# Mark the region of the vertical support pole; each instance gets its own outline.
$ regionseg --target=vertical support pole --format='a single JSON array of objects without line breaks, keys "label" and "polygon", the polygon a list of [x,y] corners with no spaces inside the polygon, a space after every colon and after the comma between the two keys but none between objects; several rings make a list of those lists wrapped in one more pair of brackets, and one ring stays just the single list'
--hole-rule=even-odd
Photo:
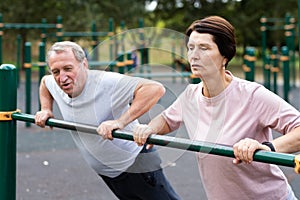
[{"label": "vertical support pole", "polygon": [[[172,61],[170,62],[172,62],[171,67],[172,65],[172,73],[176,73],[176,65],[175,60],[176,62],[176,55],[175,57],[176,53],[175,55],[176,50],[175,37],[176,36],[172,35],[172,39],[171,43],[172,47],[171,54],[172,58],[171,56]],[[176,83],[176,77],[174,77],[176,76],[172,77],[172,82],[175,83]],[[181,72],[183,72],[182,70]]]},{"label": "vertical support pole", "polygon": [[[114,27],[113,23],[113,19],[111,18],[109,18],[109,31],[108,35],[110,38],[110,42],[109,51],[110,61],[114,60],[113,55],[113,34],[114,36],[113,29],[113,25]],[[113,65],[108,66],[110,67],[110,71],[114,71],[113,69]]]},{"label": "vertical support pole", "polygon": [[[40,42],[39,45],[39,64],[38,62],[39,68],[39,84],[38,84],[39,86],[42,78],[46,73],[46,67],[45,52],[45,44],[44,42]],[[39,111],[41,107],[39,100]]]},{"label": "vertical support pole", "polygon": [[249,81],[254,81],[255,79],[255,63],[256,59],[255,55],[255,51],[254,47],[246,47],[245,50],[244,60],[243,69],[245,73],[245,79]]},{"label": "vertical support pole", "polygon": [[264,86],[269,89],[270,89],[269,85],[268,84],[268,67],[267,63],[266,46],[266,38],[267,40],[266,33],[267,28],[266,26],[267,18],[263,16],[260,19],[261,24],[261,28],[262,38],[262,50],[263,66],[263,72],[264,82]]},{"label": "vertical support pole", "polygon": [[0,125],[0,177],[0,199],[7,200],[16,200],[16,121],[9,118],[8,114],[3,114],[6,112],[12,112],[16,110],[17,100],[17,91],[16,70],[15,66],[8,64],[2,64],[0,67],[0,110],[1,114]]},{"label": "vertical support pole", "polygon": [[118,71],[120,74],[124,74],[125,72],[124,56],[124,53],[122,52],[118,54],[118,56],[117,61],[118,61],[117,63]]},{"label": "vertical support pole", "polygon": [[[42,30],[41,36],[41,40],[45,45],[46,43],[47,30],[46,27],[42,27],[44,28],[40,29]],[[42,24],[44,24],[46,26],[47,23],[47,21],[44,17],[42,20]]]},{"label": "vertical support pole", "polygon": [[[292,52],[294,40],[293,36],[293,32],[294,26],[291,22],[292,22],[291,19],[292,19],[290,15],[287,13],[285,16],[285,24],[284,28],[285,32],[286,44],[289,51],[288,56],[292,56],[293,52]],[[291,73],[294,87],[295,85],[296,77],[296,73],[294,65],[290,62],[292,64],[290,69],[292,73]]]},{"label": "vertical support pole", "polygon": [[57,25],[56,23],[57,33],[56,31],[57,40],[58,42],[62,41],[63,32],[62,31],[63,26],[62,22],[62,18],[61,16],[57,16]]},{"label": "vertical support pole", "polygon": [[265,58],[266,62],[264,66],[265,74],[265,87],[270,90],[271,90],[271,59],[269,55],[266,55]]},{"label": "vertical support pole", "polygon": [[[31,59],[31,44],[30,42],[26,42],[25,45],[25,56],[24,61],[25,61],[24,65],[25,71],[25,86],[26,90],[25,107],[25,111],[27,114],[31,114],[31,66],[32,68]],[[31,124],[27,122],[26,125],[26,127],[30,127],[31,125]]]},{"label": "vertical support pole", "polygon": [[273,74],[273,91],[276,95],[278,93],[277,84],[277,78],[279,70],[278,60],[277,56],[278,52],[278,48],[275,46],[273,46],[272,49],[272,56],[271,54],[272,66],[271,71]]},{"label": "vertical support pole", "polygon": [[249,47],[249,51],[248,54],[249,52],[248,64],[250,69],[249,76],[249,81],[255,81],[255,63],[256,59],[255,55],[255,51],[254,47]]},{"label": "vertical support pole", "polygon": [[289,92],[290,88],[290,74],[289,57],[289,50],[287,46],[283,46],[281,49],[282,55],[280,58],[283,64],[283,68],[284,84],[284,99],[288,102],[289,102],[288,97]]},{"label": "vertical support pole", "polygon": [[3,53],[2,48],[2,37],[4,33],[4,25],[3,20],[2,13],[0,13],[0,63],[1,65],[3,61],[2,58]]},{"label": "vertical support pole", "polygon": [[127,55],[127,62],[126,67],[127,65],[127,70],[128,72],[132,72],[133,68],[133,65],[132,52],[128,52]]},{"label": "vertical support pole", "polygon": [[141,18],[140,17],[138,23],[139,31],[140,47],[139,46],[141,57],[141,62],[140,69],[140,73],[143,73],[144,72],[143,67],[144,69],[145,59],[145,46],[144,35],[144,31],[143,26],[144,28],[143,19]]},{"label": "vertical support pole", "polygon": [[20,75],[19,77],[20,72],[19,74],[21,67],[22,63],[21,59],[22,45],[22,38],[20,34],[18,34],[17,37],[17,61],[16,65],[17,71],[17,84],[19,87],[20,78],[19,80]]},{"label": "vertical support pole", "polygon": [[245,54],[243,58],[243,63],[242,67],[244,72],[245,78],[247,80],[249,80],[249,73],[250,71],[248,59],[249,57],[249,47],[246,47],[245,49],[245,53],[243,54]]},{"label": "vertical support pole", "polygon": [[[124,52],[125,52],[125,47],[124,40],[125,34],[121,34],[121,43],[120,41],[121,45],[121,51]],[[123,19],[120,24],[121,30],[121,32],[125,31],[125,23]]]},{"label": "vertical support pole", "polygon": [[42,78],[46,73],[46,67],[45,52],[45,44],[44,42],[40,42],[39,45],[39,64],[38,62],[39,68],[39,84]]},{"label": "vertical support pole", "polygon": [[93,34],[92,37],[92,54],[91,56],[93,61],[97,61],[99,60],[98,47],[97,49],[98,41],[98,37],[95,35],[97,31],[96,22],[94,21],[93,20],[91,30]]}]

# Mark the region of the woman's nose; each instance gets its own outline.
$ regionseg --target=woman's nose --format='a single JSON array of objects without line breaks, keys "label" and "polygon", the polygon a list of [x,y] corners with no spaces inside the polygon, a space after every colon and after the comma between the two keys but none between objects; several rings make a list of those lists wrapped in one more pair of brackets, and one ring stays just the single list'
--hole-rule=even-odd
[{"label": "woman's nose", "polygon": [[192,52],[191,50],[189,57],[191,58],[189,59],[195,60],[199,60],[200,59],[200,55],[198,51],[197,50],[193,50]]}]

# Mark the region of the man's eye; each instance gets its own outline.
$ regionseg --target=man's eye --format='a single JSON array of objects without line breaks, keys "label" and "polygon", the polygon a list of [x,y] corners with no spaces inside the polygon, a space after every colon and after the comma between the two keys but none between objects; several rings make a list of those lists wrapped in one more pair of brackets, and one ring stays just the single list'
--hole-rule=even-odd
[{"label": "man's eye", "polygon": [[52,71],[53,76],[54,75],[58,75],[59,73],[59,71]]}]

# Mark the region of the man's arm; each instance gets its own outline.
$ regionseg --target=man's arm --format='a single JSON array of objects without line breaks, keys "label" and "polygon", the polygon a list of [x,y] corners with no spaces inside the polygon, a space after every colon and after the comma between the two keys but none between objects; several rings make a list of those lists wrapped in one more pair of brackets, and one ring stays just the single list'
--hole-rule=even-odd
[{"label": "man's arm", "polygon": [[129,124],[129,123],[138,118],[145,113],[158,102],[159,99],[164,95],[165,91],[165,89],[162,84],[161,84],[157,82],[146,80],[144,80],[138,84],[134,92],[134,98],[128,110],[124,113],[116,120],[112,120],[106,121],[100,124],[101,125],[97,128],[97,132],[104,138],[113,139],[111,134],[113,130],[118,129],[122,129]]},{"label": "man's arm", "polygon": [[40,87],[39,90],[40,94],[38,95],[40,96],[41,110],[36,113],[35,118],[35,124],[41,127],[45,127],[45,123],[48,118],[53,117],[53,101],[54,101],[52,96],[47,88],[45,84],[45,78],[48,76],[44,76],[41,81]]}]

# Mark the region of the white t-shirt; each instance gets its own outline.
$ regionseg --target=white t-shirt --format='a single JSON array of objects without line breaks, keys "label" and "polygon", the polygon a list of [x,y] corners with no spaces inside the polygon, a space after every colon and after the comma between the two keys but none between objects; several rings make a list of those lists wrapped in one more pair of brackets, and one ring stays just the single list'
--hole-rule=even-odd
[{"label": "white t-shirt", "polygon": [[[71,98],[59,88],[54,79],[53,76],[48,76],[45,81],[47,87],[57,104],[62,114],[64,120],[96,126],[100,125],[102,121],[117,119],[128,109],[133,98],[134,90],[139,82],[139,78],[130,77],[116,73],[94,70],[89,70],[86,84],[81,94],[75,98]],[[116,177],[132,165],[136,157],[142,149],[133,142],[119,139],[107,140],[103,140],[101,136],[78,132],[79,131],[72,131],[72,135],[75,142],[85,159],[94,170],[99,174],[111,177]],[[137,119],[124,128],[124,131],[132,131],[133,127],[138,123]]]},{"label": "white t-shirt", "polygon": [[[203,96],[202,92],[203,84],[189,85],[186,89],[172,105],[162,113],[172,130],[177,129],[183,122],[186,126],[190,139],[195,140],[213,142],[231,146],[240,140],[248,137],[262,142],[272,140],[272,129],[285,134],[300,125],[300,115],[298,111],[282,99],[259,84],[233,77],[231,73],[226,71],[233,79],[226,89],[217,96],[210,98]],[[278,166],[256,162],[249,164],[242,163],[238,165],[234,165],[231,158],[208,154],[197,153],[197,157],[200,174],[205,188],[208,199],[213,200],[244,199],[242,200],[251,199],[278,200],[287,198],[287,180]]]}]

